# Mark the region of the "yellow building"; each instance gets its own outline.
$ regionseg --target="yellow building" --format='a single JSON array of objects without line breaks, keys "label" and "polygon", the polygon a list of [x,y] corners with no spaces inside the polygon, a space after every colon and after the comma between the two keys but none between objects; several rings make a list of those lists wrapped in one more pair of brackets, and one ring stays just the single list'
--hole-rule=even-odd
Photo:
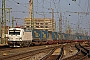
[{"label": "yellow building", "polygon": [[31,22],[31,18],[25,18],[25,20],[23,21],[25,21],[24,25],[26,29],[30,29],[31,28],[31,24],[32,25],[34,29],[45,30],[51,31],[55,31],[55,23],[53,19],[53,22],[51,18],[36,18],[32,19],[32,24]]}]

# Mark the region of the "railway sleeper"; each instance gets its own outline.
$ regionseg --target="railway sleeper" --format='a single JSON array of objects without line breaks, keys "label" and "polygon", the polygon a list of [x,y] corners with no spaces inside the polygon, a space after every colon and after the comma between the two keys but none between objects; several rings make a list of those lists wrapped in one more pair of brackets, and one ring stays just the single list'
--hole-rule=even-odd
[{"label": "railway sleeper", "polygon": [[80,48],[75,45],[75,47],[76,47],[79,52],[80,50]]},{"label": "railway sleeper", "polygon": [[88,54],[88,53],[83,51],[82,49],[81,51],[84,55],[84,56]]},{"label": "railway sleeper", "polygon": [[89,50],[84,47],[80,45],[82,44],[79,44],[80,46],[81,47],[88,52],[86,53],[82,51],[84,54],[85,56],[87,53],[89,59],[90,57],[90,50]]},{"label": "railway sleeper", "polygon": [[90,51],[89,49],[88,58],[90,58]]},{"label": "railway sleeper", "polygon": [[39,60],[60,60],[62,58],[64,50],[63,51],[63,47],[62,47],[59,55],[53,55],[53,53],[56,49],[53,50],[41,59]]},{"label": "railway sleeper", "polygon": [[[85,57],[88,53],[88,50],[86,49],[82,46],[81,45],[81,44],[78,45],[81,47],[76,46],[76,45],[74,46],[78,49],[78,53],[80,50],[84,55]],[[86,51],[84,51],[81,49],[80,48],[80,47],[82,48]]]},{"label": "railway sleeper", "polygon": [[82,44],[79,44],[81,48],[82,48],[87,51],[88,54],[89,52],[89,50],[82,46],[80,45]]},{"label": "railway sleeper", "polygon": [[60,60],[62,58],[64,51],[63,47],[62,46],[60,53],[60,54],[56,60]]},{"label": "railway sleeper", "polygon": [[[79,48],[76,44],[75,47],[77,48],[78,52],[74,55],[71,56],[61,60],[76,60],[74,59],[78,60],[81,60],[85,58],[86,56],[87,58],[87,53],[80,49],[80,46]],[[81,56],[85,56],[83,57],[81,59]]]},{"label": "railway sleeper", "polygon": [[39,60],[46,60],[44,59],[48,58],[48,56],[50,56],[55,50],[55,48],[46,55],[42,58]]}]

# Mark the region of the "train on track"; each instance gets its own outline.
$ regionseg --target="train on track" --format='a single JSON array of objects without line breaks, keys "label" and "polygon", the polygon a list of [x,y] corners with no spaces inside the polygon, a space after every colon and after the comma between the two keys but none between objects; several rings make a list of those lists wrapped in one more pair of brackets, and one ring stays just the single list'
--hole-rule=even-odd
[{"label": "train on track", "polygon": [[89,41],[90,40],[90,36],[86,36],[78,34],[68,34],[56,32],[49,31],[43,30],[38,30],[34,29],[30,32],[31,31],[27,31],[23,29],[19,28],[10,28],[8,31],[8,36],[7,34],[8,40],[8,45],[12,47],[21,47],[34,45],[38,45],[51,44],[58,44],[56,43],[60,44],[58,43],[63,43],[78,42]]}]

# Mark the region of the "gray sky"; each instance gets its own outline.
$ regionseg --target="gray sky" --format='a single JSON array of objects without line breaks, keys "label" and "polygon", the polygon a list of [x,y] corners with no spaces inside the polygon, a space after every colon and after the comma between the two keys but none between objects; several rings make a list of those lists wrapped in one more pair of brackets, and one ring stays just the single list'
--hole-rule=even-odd
[{"label": "gray sky", "polygon": [[[70,27],[71,27],[74,31],[77,27],[79,23],[80,29],[81,29],[89,31],[88,27],[89,28],[90,28],[89,26],[90,22],[89,18],[90,19],[89,15],[90,16],[90,14],[88,15],[84,14],[86,13],[81,13],[77,14],[79,13],[73,13],[76,12],[90,12],[90,6],[89,8],[90,4],[89,0],[76,0],[76,2],[75,2],[71,0],[34,0],[34,17],[41,17],[39,18],[43,17],[43,19],[45,14],[45,17],[49,18],[52,17],[51,13],[46,13],[48,12],[52,12],[52,10],[48,10],[48,8],[50,8],[54,9],[54,12],[60,12],[58,13],[54,13],[54,18],[56,22],[57,27],[58,26],[58,22],[60,15],[61,12],[62,14],[63,18],[62,16],[63,21],[62,24],[63,22],[62,28],[63,26],[63,31],[65,30],[66,26],[67,22],[66,24],[66,18],[68,19]],[[24,19],[24,18],[29,16],[28,14],[29,10],[28,12],[29,8],[28,6],[29,4],[29,0],[6,0],[6,7],[8,8],[12,8],[11,13],[11,17],[10,15],[11,19],[13,15],[15,18],[19,18]],[[18,24],[18,25],[22,25],[24,24],[23,20],[17,20]],[[2,0],[0,0],[0,8],[2,7],[1,4],[2,4]],[[8,25],[11,25],[11,21],[10,23],[7,22]],[[0,17],[1,15],[1,9],[0,11]],[[36,13],[37,11],[38,13],[38,14]],[[39,13],[42,12],[43,12],[43,13]],[[8,20],[8,15],[7,18]],[[44,13],[44,15],[42,14]]]}]

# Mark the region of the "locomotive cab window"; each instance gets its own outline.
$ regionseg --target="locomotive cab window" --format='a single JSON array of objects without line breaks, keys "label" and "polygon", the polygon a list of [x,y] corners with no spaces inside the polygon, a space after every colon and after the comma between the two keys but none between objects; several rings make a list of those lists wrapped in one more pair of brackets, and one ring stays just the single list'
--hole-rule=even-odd
[{"label": "locomotive cab window", "polygon": [[20,30],[9,30],[9,35],[20,35]]}]

